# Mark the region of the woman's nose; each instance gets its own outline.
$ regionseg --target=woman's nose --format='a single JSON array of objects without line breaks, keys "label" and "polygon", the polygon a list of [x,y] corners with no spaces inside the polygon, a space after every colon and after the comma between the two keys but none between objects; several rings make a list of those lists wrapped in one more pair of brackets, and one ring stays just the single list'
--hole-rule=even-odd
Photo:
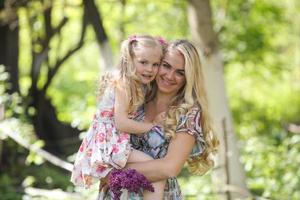
[{"label": "woman's nose", "polygon": [[172,71],[168,71],[166,74],[166,78],[170,80],[172,80],[174,77],[174,73]]}]

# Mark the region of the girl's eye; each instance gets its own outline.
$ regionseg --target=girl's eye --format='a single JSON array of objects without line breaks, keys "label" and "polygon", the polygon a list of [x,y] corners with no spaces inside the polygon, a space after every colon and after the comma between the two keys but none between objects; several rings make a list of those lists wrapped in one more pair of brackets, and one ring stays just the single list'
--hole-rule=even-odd
[{"label": "girl's eye", "polygon": [[146,61],[140,61],[141,65],[142,63],[143,65],[147,63]]},{"label": "girl's eye", "polygon": [[155,63],[154,66],[155,67],[159,67],[161,65],[159,63]]}]

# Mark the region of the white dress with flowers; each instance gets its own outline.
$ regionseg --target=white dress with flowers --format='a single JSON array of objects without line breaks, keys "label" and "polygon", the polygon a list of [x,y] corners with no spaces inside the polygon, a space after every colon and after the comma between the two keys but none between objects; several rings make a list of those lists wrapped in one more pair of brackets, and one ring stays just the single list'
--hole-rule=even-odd
[{"label": "white dress with flowers", "polygon": [[82,186],[89,188],[93,183],[98,182],[100,178],[104,177],[114,168],[120,169],[124,167],[127,161],[131,148],[129,142],[129,134],[117,131],[114,120],[114,114],[115,92],[113,86],[108,86],[103,94],[100,102],[98,103],[96,112],[91,125],[84,139],[83,140],[76,157],[71,177],[71,182],[78,186]]}]

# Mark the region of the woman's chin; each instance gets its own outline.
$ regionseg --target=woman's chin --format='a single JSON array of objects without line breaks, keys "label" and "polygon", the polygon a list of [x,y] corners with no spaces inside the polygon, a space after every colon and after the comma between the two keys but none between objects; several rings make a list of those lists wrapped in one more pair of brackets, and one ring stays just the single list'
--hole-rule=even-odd
[{"label": "woman's chin", "polygon": [[178,90],[173,90],[175,89],[171,87],[167,87],[163,86],[165,87],[161,86],[158,86],[158,90],[163,93],[173,95],[171,94],[176,94],[176,91]]}]

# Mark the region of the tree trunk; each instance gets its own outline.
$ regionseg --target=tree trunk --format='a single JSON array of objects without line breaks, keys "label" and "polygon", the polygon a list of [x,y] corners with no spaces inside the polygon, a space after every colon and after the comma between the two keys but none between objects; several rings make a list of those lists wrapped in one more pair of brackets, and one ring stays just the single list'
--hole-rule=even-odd
[{"label": "tree trunk", "polygon": [[220,195],[221,199],[231,199],[242,198],[250,196],[249,192],[246,185],[246,180],[244,168],[239,161],[239,149],[238,149],[233,127],[232,118],[227,99],[224,78],[223,65],[221,55],[218,49],[218,39],[213,29],[210,4],[209,0],[189,0],[188,13],[188,18],[193,39],[196,45],[201,49],[198,51],[203,53],[202,60],[205,82],[208,94],[208,99],[216,133],[220,141],[220,149],[218,155],[217,165],[214,173],[213,174],[213,180],[216,185],[216,188],[221,188]]},{"label": "tree trunk", "polygon": [[37,111],[36,115],[33,118],[33,122],[36,132],[40,139],[45,140],[45,149],[57,155],[67,156],[77,151],[79,146],[80,140],[79,142],[78,136],[80,132],[78,129],[72,127],[68,124],[63,123],[57,119],[56,111],[50,101],[43,92],[37,91],[33,95],[34,99],[33,103],[33,107],[35,107]]},{"label": "tree trunk", "polygon": [[[18,23],[18,19],[16,13],[12,14],[12,15],[17,18],[12,19],[12,23],[8,25],[8,22],[0,21],[0,64],[2,64],[5,66],[5,70],[11,75],[9,79],[10,86],[7,90],[8,93],[11,94],[14,92],[18,92],[19,94],[19,85],[18,78],[19,80],[18,61],[19,48],[18,39],[18,34],[19,30]],[[0,11],[4,11],[4,4],[5,3],[1,2],[0,7]],[[10,11],[13,12],[15,11]]]},{"label": "tree trunk", "polygon": [[95,1],[91,0],[89,1],[83,1],[89,23],[92,25],[96,35],[96,38],[99,44],[101,57],[100,64],[100,71],[105,70],[107,70],[113,67],[113,61],[112,50],[110,44],[109,44],[107,35],[105,29],[103,25],[103,21],[102,19],[100,10],[96,7]]}]

